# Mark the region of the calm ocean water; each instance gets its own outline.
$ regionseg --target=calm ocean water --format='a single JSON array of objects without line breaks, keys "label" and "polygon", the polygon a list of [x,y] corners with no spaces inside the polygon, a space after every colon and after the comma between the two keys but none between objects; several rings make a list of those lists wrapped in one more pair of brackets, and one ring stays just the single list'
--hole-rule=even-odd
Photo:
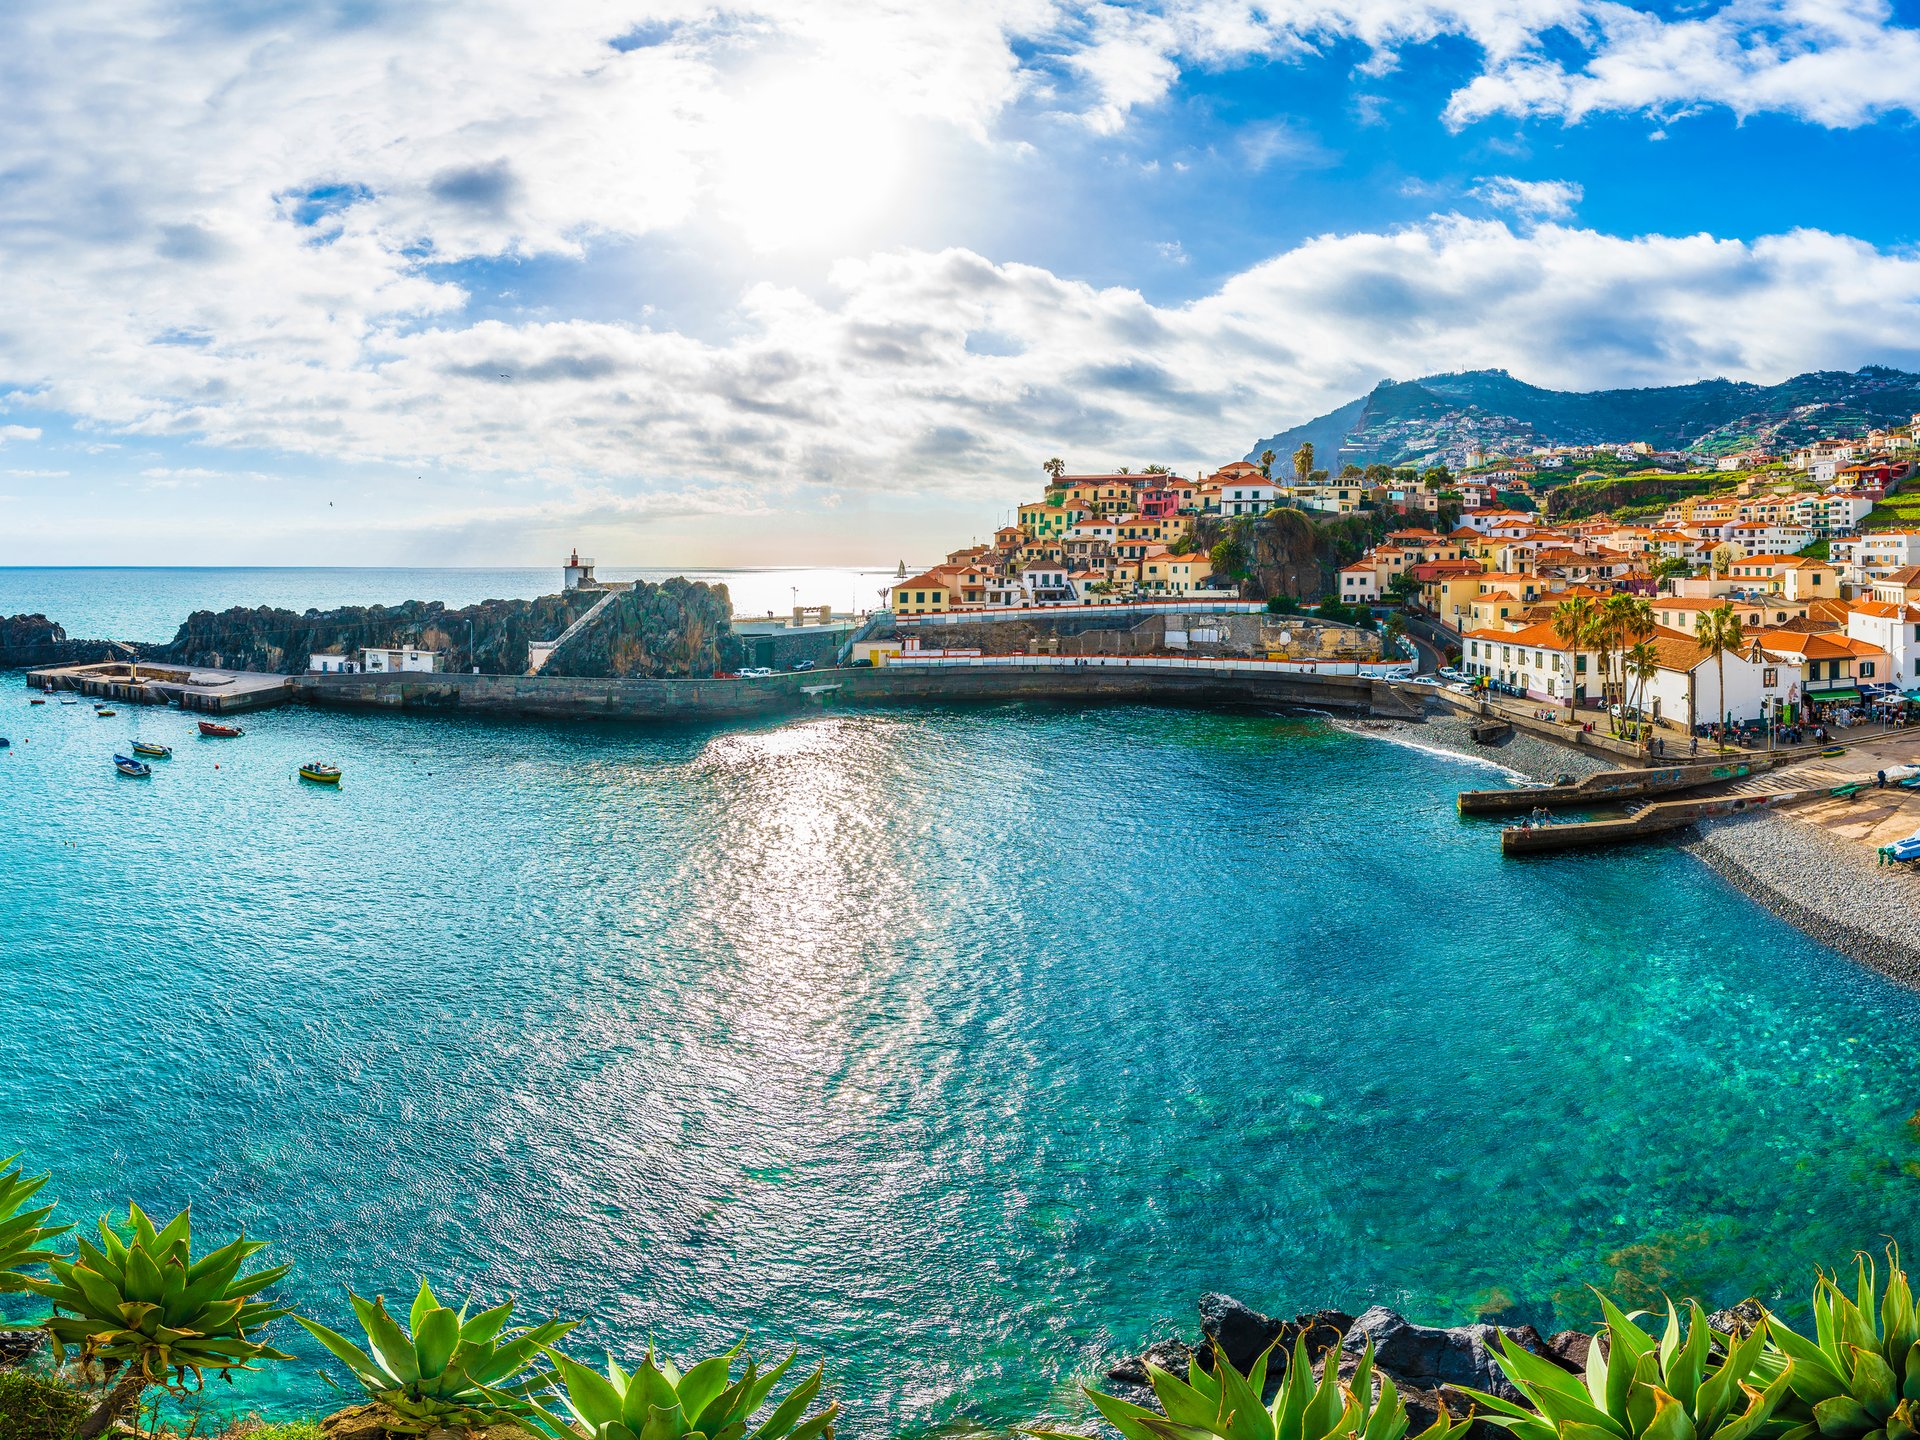
[{"label": "calm ocean water", "polygon": [[[14,568],[0,567],[0,616],[41,612],[62,624],[71,637],[166,642],[193,610],[269,605],[295,610],[435,599],[458,607],[489,599],[531,598],[561,590],[561,570],[556,566],[540,568],[467,569],[447,568]],[[737,614],[787,613],[794,604],[831,605],[838,611],[875,609],[895,570],[810,568],[796,569],[669,570],[602,567],[597,573],[609,580],[661,580],[673,575],[727,584]]]},{"label": "calm ocean water", "polygon": [[[988,709],[810,717],[758,728],[657,731],[283,711],[255,717],[240,742],[201,741],[181,714],[29,706],[20,676],[0,676],[0,997],[0,1145],[56,1172],[66,1217],[85,1221],[131,1197],[161,1213],[189,1203],[210,1238],[244,1225],[297,1265],[287,1297],[344,1325],[342,1286],[409,1296],[423,1270],[439,1288],[586,1318],[579,1345],[715,1347],[743,1332],[823,1358],[862,1439],[1065,1412],[1110,1352],[1190,1321],[1196,1294],[1220,1287],[1272,1311],[1384,1301],[1439,1322],[1490,1313],[1555,1325],[1587,1316],[1586,1281],[1643,1301],[1664,1285],[1722,1300],[1803,1292],[1812,1267],[1916,1227],[1917,997],[1857,969],[1758,909],[1686,855],[1658,847],[1513,865],[1451,799],[1487,769],[1310,721],[1139,710]],[[249,1381],[233,1403],[289,1415],[331,1407],[311,1344],[282,1335],[302,1359]],[[149,782],[118,778],[106,757],[140,733],[177,747]],[[300,786],[292,767],[317,754],[346,767],[339,793]]]}]

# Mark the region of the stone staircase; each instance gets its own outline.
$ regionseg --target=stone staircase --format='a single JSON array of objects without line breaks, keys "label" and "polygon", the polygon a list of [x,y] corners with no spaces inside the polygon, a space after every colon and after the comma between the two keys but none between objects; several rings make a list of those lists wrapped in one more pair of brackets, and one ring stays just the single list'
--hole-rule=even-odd
[{"label": "stone staircase", "polygon": [[622,592],[609,589],[600,599],[552,641],[529,643],[529,675],[538,675],[554,652],[574,637],[592,625],[613,600]]}]

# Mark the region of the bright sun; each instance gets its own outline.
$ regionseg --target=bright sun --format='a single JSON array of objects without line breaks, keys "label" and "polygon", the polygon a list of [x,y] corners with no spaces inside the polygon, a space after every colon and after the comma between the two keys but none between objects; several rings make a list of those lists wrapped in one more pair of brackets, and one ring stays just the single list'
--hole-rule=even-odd
[{"label": "bright sun", "polygon": [[724,131],[714,174],[716,194],[724,221],[757,249],[807,248],[857,238],[885,216],[896,197],[906,158],[902,118],[838,84],[782,80],[743,96]]}]

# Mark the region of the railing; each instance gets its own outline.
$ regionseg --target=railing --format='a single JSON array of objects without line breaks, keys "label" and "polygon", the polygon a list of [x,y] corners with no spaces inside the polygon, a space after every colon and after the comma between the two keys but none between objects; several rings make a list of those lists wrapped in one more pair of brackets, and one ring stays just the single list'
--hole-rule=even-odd
[{"label": "railing", "polygon": [[916,616],[900,615],[895,617],[897,623],[904,625],[924,624],[943,625],[1016,618],[1111,615],[1133,613],[1149,614],[1170,611],[1201,614],[1243,614],[1264,612],[1264,602],[1169,598],[1149,601],[1132,600],[1107,604],[1053,605],[950,611]]},{"label": "railing", "polygon": [[953,668],[1090,668],[1161,670],[1194,670],[1219,673],[1298,674],[1348,678],[1405,678],[1412,673],[1408,662],[1279,661],[1249,658],[1220,659],[1165,656],[1001,656],[961,657],[927,656],[905,651],[887,661],[888,667]]}]

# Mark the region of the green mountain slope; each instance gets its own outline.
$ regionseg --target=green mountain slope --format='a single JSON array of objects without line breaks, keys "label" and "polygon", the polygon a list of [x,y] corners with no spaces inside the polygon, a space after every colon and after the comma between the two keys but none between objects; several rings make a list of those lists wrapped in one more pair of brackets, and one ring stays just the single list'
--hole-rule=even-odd
[{"label": "green mountain slope", "polygon": [[1680,386],[1567,393],[1529,385],[1501,369],[1430,375],[1411,381],[1384,381],[1365,397],[1254,444],[1249,460],[1268,448],[1287,458],[1302,441],[1313,442],[1318,463],[1335,468],[1348,462],[1406,464],[1451,459],[1470,448],[1517,455],[1537,446],[1645,440],[1656,449],[1721,454],[1764,442],[1779,449],[1834,435],[1907,422],[1920,408],[1920,375],[1872,365],[1855,372],[1810,372],[1770,387],[1716,378]]}]

